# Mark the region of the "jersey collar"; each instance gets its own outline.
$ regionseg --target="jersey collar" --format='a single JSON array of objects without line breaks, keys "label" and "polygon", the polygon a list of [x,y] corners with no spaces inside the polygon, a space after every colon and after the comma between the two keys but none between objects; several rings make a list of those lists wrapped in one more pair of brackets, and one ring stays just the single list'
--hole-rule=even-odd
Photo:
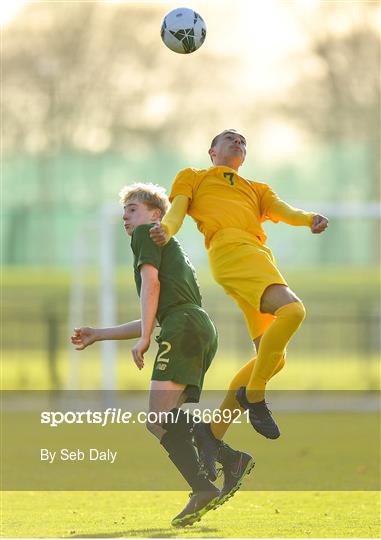
[{"label": "jersey collar", "polygon": [[215,169],[219,171],[224,172],[222,171],[232,172],[238,176],[239,176],[239,172],[234,169],[227,166],[226,166],[220,165],[222,166],[213,166],[209,168],[209,171],[211,171]]}]

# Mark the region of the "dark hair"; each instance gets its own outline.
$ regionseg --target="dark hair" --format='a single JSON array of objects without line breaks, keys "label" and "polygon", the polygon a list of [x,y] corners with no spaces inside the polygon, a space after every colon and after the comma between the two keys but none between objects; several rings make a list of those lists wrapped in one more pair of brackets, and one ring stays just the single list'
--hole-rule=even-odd
[{"label": "dark hair", "polygon": [[234,133],[239,134],[237,130],[233,129],[227,129],[222,132],[216,135],[213,139],[211,143],[210,148],[212,148],[217,144],[218,138],[222,135],[226,133]]}]

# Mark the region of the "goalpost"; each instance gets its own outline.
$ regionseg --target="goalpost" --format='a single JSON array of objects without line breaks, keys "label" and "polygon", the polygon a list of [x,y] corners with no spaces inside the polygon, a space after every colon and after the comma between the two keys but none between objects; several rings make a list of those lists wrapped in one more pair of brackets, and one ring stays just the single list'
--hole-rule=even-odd
[{"label": "goalpost", "polygon": [[[104,205],[101,210],[99,223],[100,229],[99,233],[100,243],[100,288],[99,293],[100,323],[103,328],[116,325],[116,303],[114,285],[113,280],[114,276],[115,256],[115,237],[113,229],[113,218],[116,214],[117,208],[120,216],[121,209],[115,205]],[[112,390],[116,388],[116,359],[117,345],[115,341],[101,341],[101,347],[102,369],[102,389],[107,390]]]},{"label": "goalpost", "polygon": [[[74,241],[72,254],[73,258],[69,304],[69,314],[68,318],[69,336],[72,332],[74,327],[84,324],[85,282],[85,269],[89,261],[94,260],[94,254],[89,253],[86,239],[89,234],[96,235],[99,250],[98,255],[95,259],[95,264],[99,266],[100,272],[100,278],[98,296],[99,311],[98,324],[102,327],[108,327],[116,324],[116,297],[114,288],[115,252],[115,226],[116,217],[120,217],[122,208],[117,204],[104,204],[100,209],[96,226],[85,222],[77,233]],[[112,390],[116,388],[116,375],[117,343],[113,341],[102,341],[100,345],[101,349],[101,386],[102,390]],[[66,389],[77,389],[80,378],[80,358],[74,348],[70,345],[68,357],[69,366]]]}]

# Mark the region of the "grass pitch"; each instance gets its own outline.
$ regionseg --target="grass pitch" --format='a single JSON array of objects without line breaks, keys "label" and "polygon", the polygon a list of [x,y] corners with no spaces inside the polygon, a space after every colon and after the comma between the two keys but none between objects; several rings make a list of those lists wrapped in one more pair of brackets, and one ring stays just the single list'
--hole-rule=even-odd
[{"label": "grass pitch", "polygon": [[170,521],[183,507],[187,500],[187,492],[5,492],[3,500],[3,537],[76,538],[96,537],[103,538],[127,537],[162,538],[272,538],[276,537],[325,538],[376,538],[380,536],[380,494],[376,492],[240,492],[223,506],[205,515],[201,522],[191,527],[177,529],[170,527]]}]

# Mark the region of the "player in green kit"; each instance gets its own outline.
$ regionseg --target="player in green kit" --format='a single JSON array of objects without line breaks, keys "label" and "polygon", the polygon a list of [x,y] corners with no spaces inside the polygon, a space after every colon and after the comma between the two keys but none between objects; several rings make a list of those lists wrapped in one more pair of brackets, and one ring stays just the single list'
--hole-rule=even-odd
[{"label": "player in green kit", "polygon": [[147,429],[158,438],[176,467],[192,489],[192,495],[184,510],[171,521],[174,526],[190,525],[200,520],[206,512],[222,503],[240,487],[243,478],[255,464],[252,457],[242,452],[235,451],[223,442],[220,454],[224,475],[224,486],[221,492],[200,470],[198,458],[193,442],[193,424],[190,420],[190,415],[179,409],[184,402],[199,402],[205,374],[217,350],[217,332],[207,313],[202,309],[200,292],[193,267],[176,238],[172,238],[164,247],[156,246],[149,236],[150,228],[163,217],[168,207],[168,199],[163,189],[156,185],[139,183],[124,187],[120,194],[123,207],[123,219],[125,230],[131,238],[131,246],[134,256],[134,275],[141,306],[141,319],[115,327],[99,329],[84,327],[75,329],[72,342],[79,350],[96,341],[108,339],[125,339],[140,338],[132,349],[133,358],[139,370],[144,367],[144,356],[150,345],[152,333],[157,321],[162,330],[157,338],[159,349],[154,363],[150,391],[149,409],[160,419],[160,413],[172,413],[163,421],[147,422]]}]

